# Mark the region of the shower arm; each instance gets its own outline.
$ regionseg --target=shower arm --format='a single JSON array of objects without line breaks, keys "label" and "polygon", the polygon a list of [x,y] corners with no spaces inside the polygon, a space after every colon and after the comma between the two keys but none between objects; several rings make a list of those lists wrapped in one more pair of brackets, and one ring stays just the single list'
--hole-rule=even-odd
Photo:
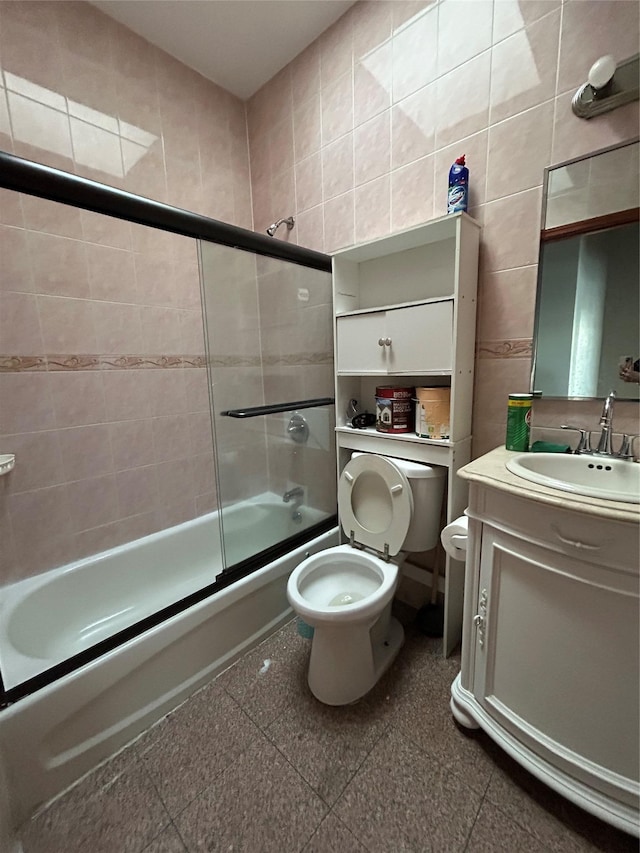
[{"label": "shower arm", "polygon": [[266,233],[270,236],[273,237],[281,224],[286,224],[288,231],[292,230],[294,226],[295,220],[293,216],[288,216],[290,217],[280,219],[273,223],[266,229]]}]

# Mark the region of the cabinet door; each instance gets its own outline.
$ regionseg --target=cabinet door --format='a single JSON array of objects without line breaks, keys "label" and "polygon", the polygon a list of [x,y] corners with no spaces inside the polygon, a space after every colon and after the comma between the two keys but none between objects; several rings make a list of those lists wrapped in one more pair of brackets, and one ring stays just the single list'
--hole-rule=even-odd
[{"label": "cabinet door", "polygon": [[474,692],[480,704],[501,725],[554,764],[601,789],[607,773],[597,772],[598,767],[635,781],[639,773],[638,622],[638,575],[596,566],[538,547],[484,525],[482,538],[479,595],[474,622],[476,627]]},{"label": "cabinet door", "polygon": [[451,300],[337,318],[337,370],[342,373],[373,374],[409,374],[452,371],[453,330],[453,304]]},{"label": "cabinet door", "polygon": [[453,302],[448,300],[403,308],[394,309],[386,311],[386,337],[391,343],[386,346],[388,372],[396,374],[405,373],[412,374],[430,372],[449,372],[452,368],[453,330]]},{"label": "cabinet door", "polygon": [[385,312],[373,312],[362,314],[337,318],[337,372],[364,374],[370,373],[379,374],[387,372],[388,346],[378,343],[386,338],[386,327]]}]

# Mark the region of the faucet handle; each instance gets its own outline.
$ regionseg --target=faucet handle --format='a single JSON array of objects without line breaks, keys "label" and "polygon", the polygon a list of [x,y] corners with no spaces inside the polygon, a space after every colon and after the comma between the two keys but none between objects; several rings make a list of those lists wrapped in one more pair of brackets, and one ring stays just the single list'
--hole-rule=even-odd
[{"label": "faucet handle", "polygon": [[617,457],[633,461],[635,457],[634,458],[633,446],[636,439],[640,438],[640,434],[629,434],[623,433],[620,448],[616,455]]},{"label": "faucet handle", "polygon": [[576,454],[591,453],[590,438],[591,433],[590,430],[571,425],[561,425],[561,429],[566,430],[573,430],[580,433],[580,437],[576,448],[572,452]]}]

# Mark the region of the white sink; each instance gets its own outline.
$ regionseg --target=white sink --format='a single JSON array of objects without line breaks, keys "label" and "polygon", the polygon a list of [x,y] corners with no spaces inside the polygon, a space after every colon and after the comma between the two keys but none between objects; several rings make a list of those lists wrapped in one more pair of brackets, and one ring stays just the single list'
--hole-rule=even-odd
[{"label": "white sink", "polygon": [[506,463],[507,469],[516,475],[532,482],[560,490],[607,500],[612,500],[633,503],[640,503],[640,464],[615,458],[587,455],[575,455],[551,453],[522,453],[509,459]]}]

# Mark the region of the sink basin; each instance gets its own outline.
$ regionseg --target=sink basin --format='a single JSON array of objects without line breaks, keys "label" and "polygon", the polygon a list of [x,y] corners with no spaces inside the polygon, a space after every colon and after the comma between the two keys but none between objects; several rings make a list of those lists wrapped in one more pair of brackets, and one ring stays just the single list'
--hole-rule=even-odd
[{"label": "sink basin", "polygon": [[507,469],[518,476],[535,483],[564,491],[606,500],[612,500],[633,503],[640,503],[640,464],[619,459],[588,455],[576,455],[549,453],[522,453],[509,459],[506,463]]}]

